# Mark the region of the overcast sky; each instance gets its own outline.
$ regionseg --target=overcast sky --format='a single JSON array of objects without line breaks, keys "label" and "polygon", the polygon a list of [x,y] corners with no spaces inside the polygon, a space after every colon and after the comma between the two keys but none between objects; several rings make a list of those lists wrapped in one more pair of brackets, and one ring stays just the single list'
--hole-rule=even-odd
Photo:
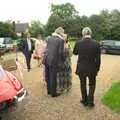
[{"label": "overcast sky", "polygon": [[120,4],[119,0],[0,0],[0,21],[11,20],[16,20],[14,21],[20,20],[22,22],[28,22],[32,20],[39,20],[44,24],[45,24],[50,14],[49,12],[50,10],[50,5],[51,3],[58,4],[69,2],[73,4],[75,7],[78,12],[79,10],[80,15],[85,15],[90,16],[91,14],[95,14],[99,13],[102,9],[107,9],[111,11],[111,10],[116,9],[120,10]]}]

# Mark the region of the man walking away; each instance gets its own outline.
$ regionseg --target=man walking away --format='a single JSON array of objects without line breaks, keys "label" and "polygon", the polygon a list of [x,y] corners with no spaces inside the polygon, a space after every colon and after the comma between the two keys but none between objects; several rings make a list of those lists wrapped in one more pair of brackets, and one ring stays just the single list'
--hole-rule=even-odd
[{"label": "man walking away", "polygon": [[[76,71],[76,74],[79,76],[81,85],[81,90],[82,100],[80,102],[85,106],[94,107],[94,95],[96,84],[96,77],[99,70],[101,61],[100,52],[100,47],[99,43],[95,42],[97,41],[92,40],[91,36],[92,32],[90,28],[89,27],[85,27],[82,31],[83,39],[76,42],[73,52],[73,54],[78,55],[78,59]],[[89,92],[87,92],[86,84],[87,78],[88,76],[89,82]]]}]

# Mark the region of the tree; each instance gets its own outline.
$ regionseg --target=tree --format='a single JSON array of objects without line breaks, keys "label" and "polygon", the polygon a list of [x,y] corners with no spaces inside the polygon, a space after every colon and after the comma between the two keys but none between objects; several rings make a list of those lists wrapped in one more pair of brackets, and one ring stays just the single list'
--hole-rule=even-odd
[{"label": "tree", "polygon": [[103,29],[102,33],[104,38],[105,39],[109,40],[111,37],[111,31],[110,18],[110,12],[106,9],[107,10],[103,10],[101,11],[99,16],[101,16],[104,20],[104,22],[102,24]]},{"label": "tree", "polygon": [[60,26],[64,28],[67,33],[70,34],[72,33],[72,29],[70,28],[74,27],[73,23],[74,19],[78,16],[78,12],[75,10],[74,6],[69,3],[65,3],[67,4],[56,5],[52,5],[51,8],[51,14],[49,18],[46,26],[47,34],[50,35],[56,28]]},{"label": "tree", "polygon": [[38,33],[41,33],[39,34],[44,35],[44,26],[39,22],[41,21],[31,21],[31,24],[29,28],[29,32],[30,32],[32,37],[36,37]]},{"label": "tree", "polygon": [[112,27],[111,32],[111,39],[114,40],[120,40],[120,24],[115,25],[117,26]]},{"label": "tree", "polygon": [[12,24],[9,22],[0,22],[0,37],[10,37],[13,31],[12,30]]},{"label": "tree", "polygon": [[92,34],[94,39],[99,40],[103,40],[104,38],[103,34],[104,28],[104,20],[101,16],[97,15],[92,15],[89,19],[91,30],[92,28],[93,33],[94,34]]},{"label": "tree", "polygon": [[111,30],[110,28],[111,33],[110,38],[113,40],[120,40],[120,33],[119,35],[120,31],[120,11],[116,10],[112,10],[114,11],[111,11],[110,16],[110,22]]}]

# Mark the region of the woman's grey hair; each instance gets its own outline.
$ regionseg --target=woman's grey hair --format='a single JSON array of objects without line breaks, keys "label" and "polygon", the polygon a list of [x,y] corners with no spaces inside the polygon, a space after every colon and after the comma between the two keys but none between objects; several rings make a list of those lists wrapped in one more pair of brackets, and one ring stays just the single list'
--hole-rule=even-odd
[{"label": "woman's grey hair", "polygon": [[82,31],[82,35],[85,36],[90,35],[91,37],[92,33],[92,30],[88,27],[84,27]]},{"label": "woman's grey hair", "polygon": [[55,31],[55,33],[60,34],[58,35],[64,36],[64,29],[62,27],[58,27]]}]

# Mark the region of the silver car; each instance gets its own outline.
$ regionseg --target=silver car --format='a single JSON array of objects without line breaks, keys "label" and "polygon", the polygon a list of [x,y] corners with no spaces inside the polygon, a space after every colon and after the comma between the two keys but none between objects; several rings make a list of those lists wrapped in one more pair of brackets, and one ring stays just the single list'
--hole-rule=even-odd
[{"label": "silver car", "polygon": [[9,37],[1,37],[0,40],[0,44],[1,48],[5,47],[5,51],[9,51],[9,49],[13,48],[13,42],[11,38]]}]

